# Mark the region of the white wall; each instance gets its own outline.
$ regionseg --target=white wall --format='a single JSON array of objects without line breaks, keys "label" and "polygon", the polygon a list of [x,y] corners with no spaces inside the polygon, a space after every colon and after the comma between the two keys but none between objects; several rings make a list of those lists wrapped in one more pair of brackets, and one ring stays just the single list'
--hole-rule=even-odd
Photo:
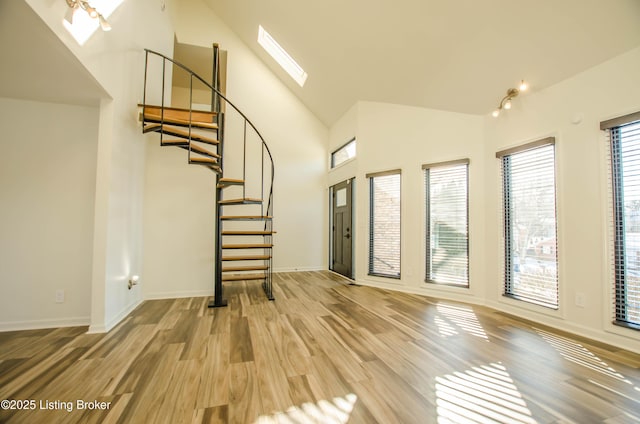
[{"label": "white wall", "polygon": [[[77,106],[7,99],[0,98],[0,126],[3,132],[0,143],[0,235],[0,330],[78,325],[87,325],[90,321],[95,182],[99,111],[97,107]],[[56,290],[64,290],[64,303],[55,303]]]},{"label": "white wall", "polygon": [[[141,288],[127,289],[128,276],[142,271],[142,217],[146,137],[142,135],[136,119],[136,105],[142,98],[144,47],[170,55],[173,47],[173,30],[167,13],[161,11],[161,4],[153,0],[125,0],[109,19],[114,30],[107,33],[98,30],[83,46],[79,46],[61,25],[67,9],[66,3],[46,0],[25,0],[74,54],[86,69],[107,92],[111,98],[103,101],[100,108],[95,198],[95,225],[93,230],[92,315],[90,331],[105,331],[112,327],[142,300]],[[141,285],[145,284],[145,276],[141,275]],[[171,8],[172,3],[168,1],[167,8]]]},{"label": "white wall", "polygon": [[[183,0],[172,13],[176,34],[180,43],[209,47],[215,42],[228,51],[227,94],[230,100],[244,112],[260,131],[270,148],[275,161],[274,216],[274,229],[278,232],[274,238],[274,270],[279,271],[325,268],[327,231],[324,222],[327,205],[325,194],[327,129],[267,68],[208,7],[199,0]],[[147,171],[145,183],[145,259],[144,272],[152,286],[145,288],[145,296],[160,297],[172,295],[211,294],[213,287],[213,265],[214,175],[206,170],[186,165],[186,152],[173,148],[162,148],[153,144],[147,151]],[[227,144],[241,141],[228,133],[225,139]],[[242,176],[225,174],[226,178]]]},{"label": "white wall", "polygon": [[[486,263],[486,290],[483,294],[488,305],[554,326],[637,351],[640,351],[640,334],[636,331],[612,326],[611,287],[606,247],[608,238],[606,227],[608,222],[605,147],[599,125],[600,121],[640,110],[640,89],[637,78],[640,73],[640,49],[636,49],[542,91],[522,96],[513,102],[514,108],[495,119],[487,116],[485,137],[486,195],[486,241],[483,249]],[[499,161],[495,157],[496,151],[546,136],[556,136],[556,157],[560,303],[559,311],[532,306],[501,296],[502,267],[500,251],[502,237],[500,207],[501,198]],[[586,300],[585,308],[576,306],[575,299],[577,294],[583,294]]]},{"label": "white wall", "polygon": [[[332,127],[329,145],[329,153],[355,136],[357,141],[357,158],[329,172],[328,185],[332,185],[351,177],[356,177],[355,234],[356,280],[362,284],[475,302],[483,287],[484,269],[481,250],[484,238],[484,221],[483,184],[475,184],[474,181],[484,181],[483,117],[475,116],[397,105],[368,102],[358,102]],[[453,160],[470,158],[470,234],[470,289],[452,288],[425,283],[425,244],[422,237],[424,233],[425,195],[422,164]],[[401,280],[368,276],[369,214],[369,182],[366,178],[367,173],[401,168],[401,217],[402,221],[401,248]]]},{"label": "white wall", "polygon": [[215,181],[214,174],[206,168],[187,164],[187,151],[173,147],[160,147],[158,134],[149,135],[146,157],[144,228],[145,252],[143,274],[146,280],[144,294],[146,298],[161,298],[211,295],[213,286],[214,255]]},{"label": "white wall", "polygon": [[[355,136],[357,140],[357,159],[328,172],[328,186],[355,176],[357,185],[356,214],[356,279],[358,283],[486,305],[529,319],[635,351],[640,351],[640,333],[612,325],[611,296],[612,284],[609,280],[607,187],[605,146],[598,122],[640,110],[640,88],[636,82],[640,71],[640,49],[636,49],[545,90],[529,93],[515,99],[513,109],[497,118],[466,115],[394,105],[365,102],[358,102],[331,128],[328,153]],[[503,297],[500,164],[495,155],[496,151],[547,136],[556,136],[556,150],[560,301],[560,309],[556,311]],[[470,190],[470,289],[434,286],[423,282],[425,269],[424,214],[424,183],[421,164],[464,158],[470,158],[469,178]],[[402,172],[402,279],[397,280],[367,276],[369,199],[367,173],[400,168]],[[576,294],[584,296],[586,303],[584,307],[575,306]]]},{"label": "white wall", "polygon": [[[358,135],[358,119],[359,103],[356,103],[337,121],[333,124],[330,130],[328,150],[326,157],[328,171],[328,185],[329,187],[356,176],[358,168],[358,160],[361,147]],[[331,162],[331,153],[335,151],[350,141],[355,138],[356,140],[356,157],[330,170]]]}]

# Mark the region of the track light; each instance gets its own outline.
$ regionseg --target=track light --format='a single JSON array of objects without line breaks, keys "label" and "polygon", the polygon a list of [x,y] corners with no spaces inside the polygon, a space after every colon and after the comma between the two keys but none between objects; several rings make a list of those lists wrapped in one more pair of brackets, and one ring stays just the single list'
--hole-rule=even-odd
[{"label": "track light", "polygon": [[94,19],[98,19],[101,27],[103,31],[110,31],[111,27],[110,25],[101,13],[98,12],[97,9],[90,5],[87,1],[83,0],[66,0],[67,4],[70,8],[65,15],[65,19],[69,24],[73,24],[73,18],[75,13],[80,9],[84,10],[90,18]]},{"label": "track light", "polygon": [[100,25],[102,30],[106,32],[111,31],[111,26],[105,18],[100,14],[99,17],[98,15]]},{"label": "track light", "polygon": [[68,22],[69,24],[73,24],[73,19],[76,9],[74,8],[69,8],[66,13],[65,16],[64,20]]},{"label": "track light", "polygon": [[528,89],[527,83],[523,79],[518,88],[509,88],[505,96],[501,100],[496,110],[493,111],[492,114],[493,117],[498,117],[503,109],[508,110],[512,108],[512,101],[511,101],[514,97],[518,96],[519,93]]},{"label": "track light", "polygon": [[96,18],[98,17],[98,13],[96,9],[92,7],[87,3],[85,2],[81,2],[83,9],[88,13],[90,17],[95,19]]}]

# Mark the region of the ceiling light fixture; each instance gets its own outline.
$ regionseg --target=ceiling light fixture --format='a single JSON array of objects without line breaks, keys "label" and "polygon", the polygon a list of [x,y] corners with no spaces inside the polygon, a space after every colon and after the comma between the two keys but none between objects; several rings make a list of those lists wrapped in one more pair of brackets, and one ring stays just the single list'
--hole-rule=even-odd
[{"label": "ceiling light fixture", "polygon": [[[78,42],[81,46],[99,26],[104,31],[111,31],[111,26],[105,17],[94,7],[84,0],[66,0],[69,7],[62,23]],[[77,13],[81,10],[85,10],[86,14],[82,13]],[[107,15],[114,10],[109,10]],[[120,4],[121,0],[116,3]]]},{"label": "ceiling light fixture", "polygon": [[526,82],[522,80],[518,88],[509,88],[505,96],[501,100],[498,107],[492,113],[492,117],[498,117],[503,109],[509,110],[512,106],[511,100],[522,92],[527,90],[528,86]]},{"label": "ceiling light fixture", "polygon": [[302,68],[275,40],[261,25],[259,25],[258,42],[302,88],[306,80],[308,75]]},{"label": "ceiling light fixture", "polygon": [[67,4],[70,8],[67,12],[65,16],[65,20],[69,25],[73,25],[74,18],[77,11],[80,9],[84,10],[90,18],[94,19],[98,19],[100,26],[103,31],[110,31],[111,27],[106,18],[85,0],[66,0]]}]

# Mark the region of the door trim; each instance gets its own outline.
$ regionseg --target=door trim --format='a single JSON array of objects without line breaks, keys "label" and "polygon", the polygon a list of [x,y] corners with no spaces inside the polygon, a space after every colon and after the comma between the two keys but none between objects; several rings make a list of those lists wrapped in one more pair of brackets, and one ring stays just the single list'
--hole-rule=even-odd
[{"label": "door trim", "polygon": [[[355,251],[355,195],[356,188],[355,183],[355,176],[337,183],[329,187],[329,245],[328,266],[329,270],[353,281],[355,281],[355,262],[356,258]],[[350,202],[351,218],[350,224],[351,250],[351,265],[349,275],[345,275],[339,272],[335,271],[333,263],[334,251],[334,197],[335,187],[345,184],[345,183],[350,186],[351,195],[347,202]]]}]

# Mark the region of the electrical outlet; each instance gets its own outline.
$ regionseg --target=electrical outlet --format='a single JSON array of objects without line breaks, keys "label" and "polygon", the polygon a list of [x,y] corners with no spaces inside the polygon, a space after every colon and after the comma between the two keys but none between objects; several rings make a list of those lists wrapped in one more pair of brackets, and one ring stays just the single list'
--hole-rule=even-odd
[{"label": "electrical outlet", "polygon": [[57,289],[55,295],[55,302],[58,303],[64,303],[65,299],[65,291],[61,289]]},{"label": "electrical outlet", "polygon": [[575,305],[584,309],[586,302],[585,294],[583,293],[576,293],[575,298]]}]

